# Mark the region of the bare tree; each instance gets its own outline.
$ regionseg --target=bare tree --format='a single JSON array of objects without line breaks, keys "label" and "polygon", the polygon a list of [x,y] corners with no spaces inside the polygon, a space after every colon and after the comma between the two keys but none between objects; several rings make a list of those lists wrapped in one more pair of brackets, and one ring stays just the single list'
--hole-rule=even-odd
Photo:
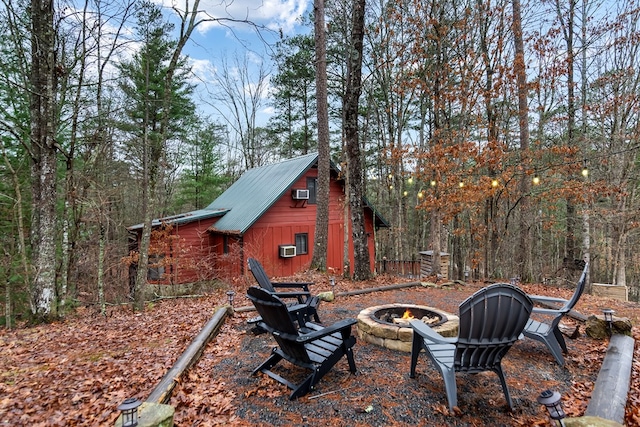
[{"label": "bare tree", "polygon": [[347,147],[349,194],[349,205],[351,212],[351,220],[354,250],[354,261],[353,276],[354,280],[367,280],[371,274],[367,236],[365,230],[363,206],[363,187],[362,161],[360,149],[358,115],[359,98],[361,93],[361,86],[365,9],[365,0],[353,0],[352,30],[350,44],[347,56],[347,80],[344,105],[344,131]]},{"label": "bare tree", "polygon": [[55,53],[55,36],[53,2],[46,0],[31,0],[30,12],[32,25],[31,42],[30,106],[31,120],[31,130],[29,151],[31,158],[33,220],[31,230],[31,242],[33,253],[33,265],[35,272],[31,289],[31,302],[32,314],[41,320],[46,320],[57,315],[56,282],[56,236],[57,216],[56,212],[57,192],[57,163],[58,145],[55,139],[56,129],[56,99],[55,92],[57,87]]},{"label": "bare tree", "polygon": [[324,15],[324,0],[315,0],[314,5],[315,29],[316,71],[316,89],[318,133],[318,174],[316,223],[311,267],[320,271],[325,271],[327,263],[329,200],[330,168],[330,151],[328,105],[327,80],[326,47],[325,22]]}]

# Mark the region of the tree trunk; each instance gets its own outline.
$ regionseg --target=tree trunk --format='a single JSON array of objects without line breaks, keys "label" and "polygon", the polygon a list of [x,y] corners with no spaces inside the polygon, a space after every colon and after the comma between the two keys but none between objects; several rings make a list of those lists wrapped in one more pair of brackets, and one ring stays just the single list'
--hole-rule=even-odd
[{"label": "tree trunk", "polygon": [[[522,27],[520,0],[512,0],[513,14],[513,29],[515,44],[515,58],[514,65],[517,82],[520,149],[524,167],[528,167],[529,152],[529,129],[527,100],[528,96]],[[518,273],[522,281],[528,281],[532,278],[531,265],[531,246],[529,204],[530,183],[528,174],[523,173],[521,177],[520,188],[519,246],[515,253]]]},{"label": "tree trunk", "polygon": [[351,39],[351,45],[348,53],[347,72],[347,82],[345,91],[344,122],[347,148],[349,185],[349,203],[352,219],[352,229],[354,252],[353,280],[368,280],[371,275],[371,270],[364,219],[363,202],[363,183],[362,166],[358,128],[358,113],[359,99],[361,92],[361,73],[363,49],[365,0],[353,0],[353,15]]},{"label": "tree trunk", "polygon": [[330,155],[327,82],[326,45],[324,11],[324,0],[315,0],[314,8],[315,28],[316,72],[316,90],[318,141],[318,165],[316,217],[316,223],[311,268],[326,272],[327,264],[328,233],[330,170]]},{"label": "tree trunk", "polygon": [[47,320],[57,315],[55,276],[56,237],[57,232],[56,199],[57,150],[54,138],[55,134],[55,76],[54,51],[55,33],[53,23],[53,3],[45,0],[31,0],[32,33],[31,38],[32,51],[31,66],[31,99],[30,103],[31,123],[32,162],[31,169],[33,215],[31,241],[35,274],[31,287],[31,304],[32,314],[39,320]]}]

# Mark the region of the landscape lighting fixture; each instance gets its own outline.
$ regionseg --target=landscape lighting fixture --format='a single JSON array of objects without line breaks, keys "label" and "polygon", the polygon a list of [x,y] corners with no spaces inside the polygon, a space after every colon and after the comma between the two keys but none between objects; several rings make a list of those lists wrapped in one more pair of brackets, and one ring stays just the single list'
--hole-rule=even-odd
[{"label": "landscape lighting fixture", "polygon": [[560,393],[556,391],[552,391],[548,389],[544,391],[537,397],[537,402],[545,406],[548,412],[551,419],[558,421],[562,427],[564,425],[562,421],[566,416],[562,406]]},{"label": "landscape lighting fixture", "polygon": [[583,168],[581,172],[582,176],[585,178],[587,178],[589,174],[589,171],[587,166],[587,162],[585,159],[583,163]]},{"label": "landscape lighting fixture", "polygon": [[138,425],[138,408],[142,403],[141,401],[135,398],[128,398],[121,404],[116,408],[121,411],[122,419],[122,427],[134,427]]},{"label": "landscape lighting fixture", "polygon": [[540,179],[538,175],[536,174],[534,174],[534,176],[532,180],[532,181],[534,185],[538,185],[540,183]]},{"label": "landscape lighting fixture", "polygon": [[603,309],[603,311],[604,319],[608,326],[609,331],[611,334],[612,329],[613,315],[615,311],[609,308],[605,308],[607,309]]},{"label": "landscape lighting fixture", "polygon": [[228,303],[232,308],[233,306],[233,305],[235,293],[233,290],[229,290],[231,291],[227,291],[226,294],[228,299]]}]

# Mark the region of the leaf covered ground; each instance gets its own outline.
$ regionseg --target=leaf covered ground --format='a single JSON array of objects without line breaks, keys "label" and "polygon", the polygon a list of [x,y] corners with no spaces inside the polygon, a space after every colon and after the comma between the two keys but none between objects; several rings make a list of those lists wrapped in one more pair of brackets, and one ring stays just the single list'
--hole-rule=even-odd
[{"label": "leaf covered ground", "polygon": [[[529,339],[515,344],[503,362],[515,409],[512,413],[507,410],[499,382],[495,374],[458,375],[458,409],[452,414],[448,412],[442,379],[426,357],[420,357],[416,379],[408,378],[409,354],[390,350],[359,341],[354,348],[358,374],[350,375],[346,360],[340,361],[309,395],[291,402],[286,387],[263,375],[251,376],[252,371],[269,353],[275,342],[268,334],[255,334],[253,327],[245,321],[256,312],[238,312],[232,317],[228,317],[218,336],[208,345],[198,363],[181,378],[169,403],[176,408],[175,423],[179,426],[238,425],[378,426],[405,425],[479,426],[484,425],[542,426],[548,423],[545,412],[535,400],[540,391],[549,388],[561,391],[568,416],[579,416],[585,411],[608,342],[593,340],[584,334],[584,325],[569,319],[565,324],[578,324],[582,333],[578,339],[567,339],[569,353],[565,367],[559,367],[543,345]],[[93,308],[84,308],[60,322],[0,332],[0,425],[61,426],[112,426],[118,414],[115,409],[127,396],[145,399],[219,306],[226,303],[226,288],[196,299],[173,299],[151,304],[141,313],[133,313],[128,307],[111,307],[106,317],[98,315]],[[320,313],[325,324],[347,317],[356,317],[359,311],[370,306],[395,302],[433,306],[454,313],[462,300],[483,285],[469,284],[441,288],[417,287],[338,298],[333,303],[321,302]],[[617,315],[632,318],[636,342],[640,337],[637,326],[640,314],[639,305],[583,295],[576,308],[582,315],[599,314],[604,306],[613,308]],[[626,417],[627,426],[640,425],[640,350],[637,343]],[[381,276],[368,283],[337,282],[336,292],[395,284],[400,279]],[[573,290],[531,285],[523,285],[529,293],[569,297]],[[232,285],[237,292],[236,307],[250,305],[244,296],[249,282],[242,280]],[[327,278],[318,274],[312,292],[331,290]],[[283,361],[280,371],[284,377],[295,377],[301,373]]]}]

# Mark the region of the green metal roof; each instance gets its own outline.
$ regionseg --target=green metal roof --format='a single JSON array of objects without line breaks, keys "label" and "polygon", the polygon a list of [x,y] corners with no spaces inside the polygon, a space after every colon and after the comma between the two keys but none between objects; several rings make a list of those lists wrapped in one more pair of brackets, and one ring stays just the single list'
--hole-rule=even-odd
[{"label": "green metal roof", "polygon": [[[175,225],[178,225],[191,222],[215,217],[224,215],[229,210],[221,209],[212,209],[206,208],[176,215],[169,216],[157,219],[153,219],[152,223],[152,227],[160,226],[163,223],[167,223]],[[141,223],[126,228],[131,231],[139,230],[143,228],[143,224]]]},{"label": "green metal roof", "polygon": [[212,210],[229,210],[211,229],[218,231],[243,234],[308,170],[317,162],[318,153],[314,153],[273,164],[255,168],[247,171],[221,195],[205,209]]}]

